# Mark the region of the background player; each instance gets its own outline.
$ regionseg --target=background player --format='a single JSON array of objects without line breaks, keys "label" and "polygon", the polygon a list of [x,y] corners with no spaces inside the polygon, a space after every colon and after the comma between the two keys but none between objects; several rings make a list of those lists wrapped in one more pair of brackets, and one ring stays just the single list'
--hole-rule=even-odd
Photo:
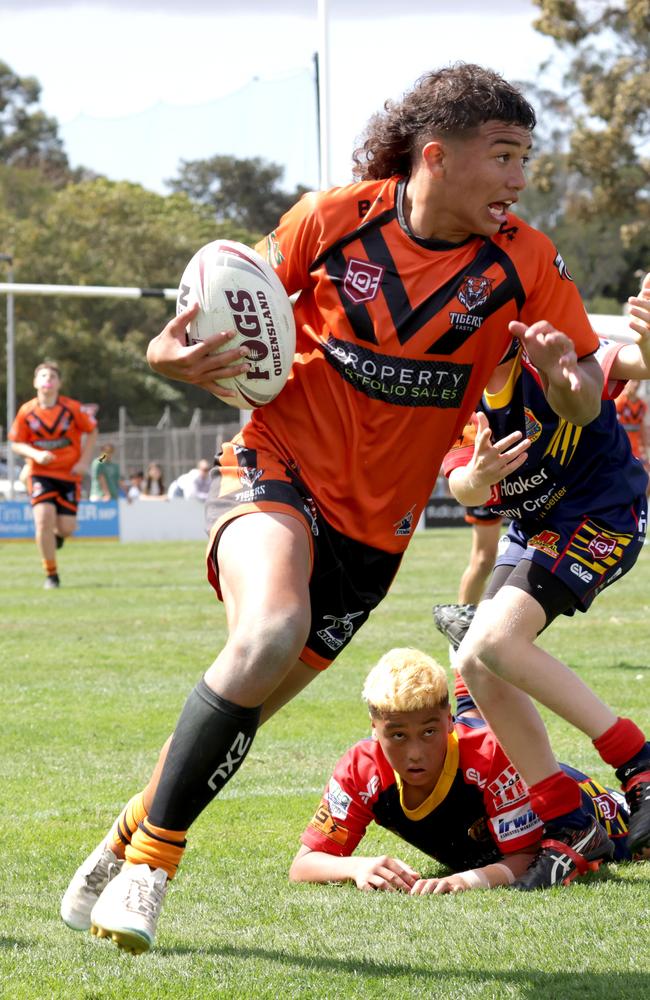
[{"label": "background player", "polygon": [[646,276],[640,296],[630,300],[637,345],[611,345],[600,358],[608,384],[599,417],[582,428],[563,417],[562,393],[580,395],[579,378],[573,378],[571,346],[555,333],[545,334],[556,342],[556,363],[550,366],[537,354],[538,338],[520,324],[512,324],[513,332],[522,340],[524,352],[494,373],[481,404],[474,446],[456,448],[445,461],[452,491],[460,502],[488,502],[495,512],[511,518],[507,548],[499,555],[492,580],[456,656],[460,671],[482,712],[530,788],[532,806],[545,822],[548,837],[529,871],[515,885],[526,890],[567,881],[586,861],[607,857],[610,848],[597,825],[582,811],[578,786],[559,769],[531,696],[589,735],[604,761],[613,766],[626,792],[630,809],[630,849],[638,854],[650,848],[650,745],[632,720],[619,718],[566,666],[534,644],[536,636],[559,614],[587,610],[597,593],[631,569],[642,546],[647,524],[646,475],[617,421],[611,398],[623,385],[608,381],[650,376],[650,275]]},{"label": "background player", "polygon": [[[599,407],[601,374],[590,355],[598,344],[574,285],[564,278],[557,251],[544,236],[508,213],[523,187],[535,115],[520,93],[491,71],[461,64],[425,75],[399,102],[390,102],[370,121],[363,146],[356,153],[358,184],[304,195],[260,246],[290,295],[299,293],[296,303],[297,359],[286,387],[271,403],[257,410],[235,440],[222,446],[205,511],[211,530],[208,574],[227,611],[228,641],[186,701],[157,780],[153,801],[126,848],[126,865],[105,887],[89,916],[73,885],[65,897],[70,910],[93,923],[98,933],[136,951],[151,947],[168,880],[176,873],[190,825],[237,771],[251,746],[262,711],[276,711],[334,660],[386,594],[433,487],[443,455],[463,428],[490,374],[511,344],[508,320],[546,321],[571,333],[584,379],[594,390],[590,418]],[[228,398],[218,380],[245,369],[238,351],[212,356],[227,338],[220,335],[188,348],[185,333],[192,309],[171,321],[149,347],[148,360],[157,373],[197,384]],[[101,890],[93,853],[79,876]]]},{"label": "background player", "polygon": [[[372,722],[373,738],[358,742],[340,759],[326,787],[321,803],[301,839],[302,843],[289,871],[291,880],[317,882],[353,880],[359,889],[400,890],[414,895],[509,885],[528,869],[542,834],[542,823],[532,811],[526,788],[483,719],[451,716],[445,670],[427,655],[415,649],[393,649],[369,672],[363,691]],[[353,854],[372,821],[386,828],[456,872],[440,878],[422,878],[410,865],[390,856],[364,857]],[[619,795],[609,792],[578,771],[567,769],[581,784],[584,807],[616,842],[616,859],[629,858],[626,841],[626,811]]]},{"label": "background player", "polygon": [[28,486],[33,512],[36,542],[46,576],[44,585],[46,589],[60,587],[56,556],[56,551],[75,530],[81,480],[89,465],[97,438],[97,426],[94,417],[76,400],[59,395],[62,381],[58,363],[46,360],[35,368],[33,385],[37,396],[21,406],[9,434],[14,452],[27,460]]}]

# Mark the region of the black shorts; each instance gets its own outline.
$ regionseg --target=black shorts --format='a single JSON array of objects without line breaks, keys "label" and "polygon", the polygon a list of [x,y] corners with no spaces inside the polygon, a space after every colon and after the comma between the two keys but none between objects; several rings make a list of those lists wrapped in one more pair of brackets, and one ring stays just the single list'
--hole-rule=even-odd
[{"label": "black shorts", "polygon": [[210,536],[207,558],[208,579],[221,599],[216,552],[222,531],[231,520],[249,513],[262,511],[288,514],[299,520],[305,527],[310,543],[312,570],[309,585],[311,612],[310,632],[300,659],[315,669],[325,669],[347,645],[387,593],[401,562],[402,554],[389,553],[350,538],[337,531],[323,517],[309,491],[296,475],[275,456],[228,444],[223,448],[212,474],[212,480],[205,508],[206,520]]},{"label": "black shorts", "polygon": [[490,507],[482,506],[471,507],[465,507],[465,513],[464,518],[467,524],[495,525],[500,524],[503,519],[501,515],[495,513]]},{"label": "black shorts", "polygon": [[64,480],[56,478],[31,474],[29,482],[29,489],[31,505],[35,506],[41,503],[52,503],[56,508],[57,514],[61,515],[76,516],[80,497],[80,486],[79,482]]}]

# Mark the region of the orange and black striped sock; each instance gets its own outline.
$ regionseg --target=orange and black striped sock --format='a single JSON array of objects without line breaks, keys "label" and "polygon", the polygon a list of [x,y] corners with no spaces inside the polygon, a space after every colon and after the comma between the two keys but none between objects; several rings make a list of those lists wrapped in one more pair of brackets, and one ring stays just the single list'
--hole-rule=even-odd
[{"label": "orange and black striped sock", "polygon": [[57,564],[56,560],[47,560],[43,559],[42,564],[45,572],[47,576],[52,576],[57,574]]},{"label": "orange and black striped sock", "polygon": [[108,836],[108,845],[117,857],[123,858],[126,846],[130,844],[133,836],[140,822],[146,818],[147,812],[144,805],[144,793],[142,790],[131,798],[114,823]]},{"label": "orange and black striped sock", "polygon": [[178,831],[168,830],[154,826],[143,819],[133,835],[131,842],[125,849],[125,858],[128,865],[146,864],[153,868],[163,868],[170,879],[174,877],[183,855],[186,845],[186,831]]}]

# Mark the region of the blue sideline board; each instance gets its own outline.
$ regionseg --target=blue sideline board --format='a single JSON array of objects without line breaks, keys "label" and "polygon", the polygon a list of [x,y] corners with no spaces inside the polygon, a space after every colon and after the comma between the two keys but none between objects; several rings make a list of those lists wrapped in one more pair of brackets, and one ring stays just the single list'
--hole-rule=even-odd
[{"label": "blue sideline board", "polygon": [[[88,501],[79,501],[75,538],[119,538],[119,510],[117,501],[96,502]],[[26,501],[2,501],[0,505],[0,540],[27,540],[35,538],[31,504]]]}]

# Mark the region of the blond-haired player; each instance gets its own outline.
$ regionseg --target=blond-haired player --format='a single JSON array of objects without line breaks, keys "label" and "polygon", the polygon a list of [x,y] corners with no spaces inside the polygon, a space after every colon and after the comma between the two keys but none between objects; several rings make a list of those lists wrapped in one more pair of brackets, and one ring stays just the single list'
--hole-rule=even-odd
[{"label": "blond-haired player", "polygon": [[[305,831],[290,870],[292,881],[354,881],[359,889],[400,890],[415,895],[510,885],[527,868],[544,828],[531,808],[527,789],[482,718],[452,717],[445,669],[418,649],[403,648],[390,650],[369,673],[363,691],[372,724],[372,736],[357,743],[342,756],[330,778],[317,811]],[[385,855],[369,857],[353,854],[373,820],[455,872],[440,878],[424,878],[401,859]],[[597,785],[584,774],[568,769],[581,783],[585,804],[614,840],[619,858],[629,857],[625,842],[626,820],[624,800]]]}]

